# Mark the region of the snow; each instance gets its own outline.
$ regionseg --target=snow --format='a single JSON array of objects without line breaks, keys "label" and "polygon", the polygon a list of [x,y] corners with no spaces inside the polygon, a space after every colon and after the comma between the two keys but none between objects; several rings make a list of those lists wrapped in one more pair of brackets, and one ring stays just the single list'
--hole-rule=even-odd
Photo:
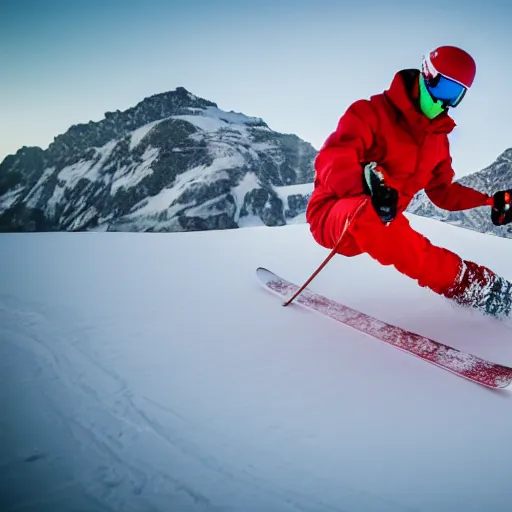
[{"label": "snow", "polygon": [[[256,175],[252,172],[248,172],[243,175],[242,179],[237,186],[232,188],[231,193],[235,199],[235,203],[237,206],[237,210],[234,217],[235,222],[241,221],[244,222],[248,219],[240,218],[240,211],[243,206],[245,200],[245,196],[253,190],[261,187],[259,180]],[[257,217],[259,222],[257,225],[262,225],[263,223],[259,217]],[[239,227],[247,227],[247,225],[242,226],[239,222]]]},{"label": "snow", "polygon": [[[134,206],[130,216],[151,215],[159,213],[169,208],[180,196],[188,187],[195,186],[202,184],[209,184],[221,179],[229,180],[229,175],[226,170],[243,164],[243,158],[237,153],[234,154],[217,156],[209,166],[200,165],[192,168],[178,175],[172,187],[163,189],[156,195],[146,199]],[[181,204],[181,209],[185,206]],[[171,216],[169,212],[168,218]]]},{"label": "snow", "polygon": [[65,188],[73,188],[78,182],[80,180],[86,176],[93,164],[93,160],[82,160],[74,164],[65,167],[59,172],[58,177],[59,181],[65,182]]},{"label": "snow", "polygon": [[[292,185],[275,187],[274,188],[277,194],[283,203],[285,210],[289,209],[288,198],[293,195],[301,195],[307,197],[311,195],[314,187],[314,183],[307,183],[305,184]],[[294,223],[298,222],[297,216],[291,221]]]},{"label": "snow", "polygon": [[203,130],[209,132],[214,132],[222,128],[226,128],[228,124],[220,119],[207,116],[203,115],[178,115],[173,118],[178,119],[186,121]]},{"label": "snow", "polygon": [[[93,182],[99,179],[101,169],[119,141],[113,140],[99,148],[94,148],[96,152],[96,159],[86,160],[83,159],[76,163],[65,167],[58,172],[58,184],[56,185],[52,195],[47,202],[47,207],[51,213],[62,199],[66,189],[73,189],[82,178]],[[35,193],[34,188],[31,193]]]},{"label": "snow", "polygon": [[250,117],[244,114],[231,111],[229,112],[222,110],[216,107],[207,107],[205,110],[205,115],[215,118],[215,117],[225,121],[231,124],[242,124],[240,125],[248,124],[263,123],[262,118]]},{"label": "snow", "polygon": [[136,148],[149,133],[154,127],[166,119],[159,119],[159,120],[151,122],[138,128],[130,133],[130,147],[129,145],[130,151]]},{"label": "snow", "polygon": [[[259,158],[259,156],[258,152],[276,152],[278,151],[278,147],[274,143],[268,142],[252,142],[250,148],[248,149],[252,150],[252,154],[256,157],[254,158]],[[274,157],[275,159],[275,154]]]},{"label": "snow", "polygon": [[221,129],[237,130],[244,134],[246,133],[245,128],[246,125],[254,124],[263,122],[260,118],[250,117],[240,113],[231,112],[227,112],[215,107],[206,107],[200,115],[181,115],[173,116],[173,118],[183,120],[191,123],[202,130],[208,132],[216,132]]},{"label": "snow", "polygon": [[[369,512],[470,512],[508,510],[512,494],[509,469],[512,456],[512,390],[493,392],[298,306],[280,307],[280,300],[259,286],[254,269],[261,265],[300,285],[329,253],[313,242],[307,224],[192,233],[49,233],[0,235],[0,402],[2,413],[0,433],[0,497],[3,511],[32,510],[144,511],[148,510],[276,512],[364,511]],[[386,321],[490,360],[512,365],[511,326],[456,307],[388,267],[383,267],[364,255],[354,258],[335,257],[310,285],[312,289]],[[411,225],[438,243],[492,268],[510,279],[510,240],[482,234],[410,215]]]},{"label": "snow", "polygon": [[18,186],[11,190],[10,190],[0,197],[0,214],[9,209],[18,199],[23,192],[25,188],[24,186]]},{"label": "snow", "polygon": [[35,208],[39,202],[43,188],[44,183],[52,176],[55,171],[55,167],[51,167],[45,169],[42,174],[25,199],[26,204],[30,208]]},{"label": "snow", "polygon": [[306,214],[307,213],[303,212],[292,218],[286,220],[287,224],[302,224],[307,222],[306,218]]},{"label": "snow", "polygon": [[314,183],[307,183],[303,184],[291,185],[284,186],[274,187],[275,191],[282,200],[287,200],[288,197],[292,195],[302,195],[306,196],[311,194],[314,187]]},{"label": "snow", "polygon": [[80,179],[86,179],[90,181],[98,180],[99,172],[105,162],[118,142],[114,140],[109,142],[100,148],[95,148],[98,158],[90,160],[83,160],[83,159],[76,163],[65,167],[59,172],[58,177],[59,182],[64,182],[63,188],[74,188]]},{"label": "snow", "polygon": [[127,167],[123,167],[115,172],[112,178],[111,190],[110,191],[113,196],[121,187],[127,189],[135,186],[147,176],[151,175],[153,171],[151,167],[153,163],[159,155],[159,149],[148,146],[141,157],[142,158],[142,162],[136,165],[131,165]]},{"label": "snow", "polygon": [[58,182],[55,187],[53,192],[47,203],[47,210],[49,213],[54,212],[56,207],[62,199],[64,195],[66,187],[62,185]]},{"label": "snow", "polygon": [[245,228],[263,226],[265,225],[261,218],[257,215],[253,214],[251,214],[239,218],[238,222],[237,222],[239,227],[241,228]]},{"label": "snow", "polygon": [[179,197],[179,193],[175,187],[163,189],[156,195],[144,200],[133,207],[133,213],[137,215],[149,215],[161,212],[165,210]]},{"label": "snow", "polygon": [[[83,228],[87,223],[91,222],[94,218],[98,216],[98,210],[94,207],[89,207],[83,211],[77,216],[73,220],[67,227],[67,230],[77,230]],[[81,205],[77,205],[75,210],[80,210]]]},{"label": "snow", "polygon": [[207,219],[213,215],[224,213],[226,209],[218,207],[219,200],[224,199],[226,194],[216,197],[215,197],[206,201],[202,203],[197,206],[188,208],[186,213],[188,217],[198,217]]}]

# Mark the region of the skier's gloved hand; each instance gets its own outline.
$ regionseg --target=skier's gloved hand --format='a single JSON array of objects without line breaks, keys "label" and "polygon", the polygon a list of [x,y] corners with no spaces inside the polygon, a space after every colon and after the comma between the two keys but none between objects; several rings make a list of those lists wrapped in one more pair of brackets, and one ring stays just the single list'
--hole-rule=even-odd
[{"label": "skier's gloved hand", "polygon": [[491,214],[491,219],[494,225],[500,226],[512,222],[512,189],[496,192],[493,197],[489,201],[492,207]]},{"label": "skier's gloved hand", "polygon": [[375,162],[371,162],[364,166],[363,173],[363,184],[365,193],[371,196],[372,205],[377,213],[384,223],[389,223],[395,218],[397,210],[398,194],[396,190],[385,185],[383,174]]}]

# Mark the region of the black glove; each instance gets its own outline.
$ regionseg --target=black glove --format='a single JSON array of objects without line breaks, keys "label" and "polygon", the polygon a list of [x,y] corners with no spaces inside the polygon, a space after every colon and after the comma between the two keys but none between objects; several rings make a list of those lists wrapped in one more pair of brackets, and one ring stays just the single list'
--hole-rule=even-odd
[{"label": "black glove", "polygon": [[384,177],[375,161],[364,166],[363,173],[363,184],[365,193],[371,196],[372,205],[377,213],[384,223],[389,223],[395,218],[397,210],[398,194],[397,190],[386,186],[384,181]]},{"label": "black glove", "polygon": [[512,189],[509,190],[496,192],[493,197],[493,201],[491,215],[491,219],[494,225],[504,225],[512,222]]}]

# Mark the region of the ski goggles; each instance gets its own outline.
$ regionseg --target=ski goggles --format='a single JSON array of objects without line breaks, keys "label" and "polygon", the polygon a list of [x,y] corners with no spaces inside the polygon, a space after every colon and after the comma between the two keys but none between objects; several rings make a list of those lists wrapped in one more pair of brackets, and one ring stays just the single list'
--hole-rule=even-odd
[{"label": "ski goggles", "polygon": [[425,81],[427,89],[433,98],[442,102],[445,107],[455,107],[460,104],[467,90],[467,88],[460,84],[440,74]]}]

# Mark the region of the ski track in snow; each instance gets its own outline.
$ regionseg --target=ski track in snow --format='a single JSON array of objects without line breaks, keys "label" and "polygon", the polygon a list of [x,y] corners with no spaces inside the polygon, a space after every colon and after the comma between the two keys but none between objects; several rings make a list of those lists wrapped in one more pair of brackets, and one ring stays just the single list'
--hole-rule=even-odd
[{"label": "ski track in snow", "polygon": [[[245,497],[252,496],[255,505],[245,505],[243,510],[273,510],[315,512],[343,512],[347,509],[322,503],[321,495],[314,500],[309,496],[282,486],[252,471],[217,457],[206,448],[188,439],[186,433],[192,431],[222,439],[222,434],[189,419],[171,407],[154,401],[149,397],[136,395],[124,379],[99,360],[83,342],[95,334],[96,327],[75,321],[76,329],[71,331],[58,324],[60,315],[49,312],[40,304],[22,302],[12,297],[0,296],[0,341],[11,343],[37,357],[36,372],[41,380],[52,383],[49,390],[44,386],[39,387],[45,406],[65,425],[75,444],[69,448],[81,454],[80,465],[73,467],[73,480],[84,485],[84,491],[93,501],[114,510],[164,510],[175,501],[179,510],[205,510],[213,512],[232,509],[217,506],[189,483],[172,477],[174,461],[179,460],[180,472],[189,473],[188,481],[193,482],[195,475],[207,472],[210,479],[223,479]],[[364,510],[385,511],[413,511],[395,503],[361,490],[345,487],[343,491],[346,497],[364,505]],[[25,462],[35,462],[41,459],[62,457],[64,453],[33,453],[27,448]],[[146,452],[160,464],[148,464],[141,454]],[[143,453],[131,449],[138,440],[144,447]],[[3,471],[9,472],[9,464],[3,464]],[[36,501],[25,506],[38,506]]]},{"label": "ski track in snow", "polygon": [[[21,340],[19,327],[23,325],[24,348],[39,355],[38,372],[45,374],[47,380],[55,379],[56,384],[69,399],[69,403],[60,402],[41,388],[46,404],[50,408],[67,423],[79,448],[94,452],[101,461],[91,460],[88,467],[81,469],[74,477],[77,481],[86,482],[88,494],[112,506],[114,510],[140,510],[129,503],[119,502],[116,498],[116,494],[141,496],[148,485],[164,486],[170,494],[185,493],[194,504],[200,502],[209,504],[207,499],[157,468],[150,468],[151,484],[148,474],[135,465],[137,461],[131,461],[123,455],[129,441],[142,434],[153,435],[173,446],[173,442],[159,432],[135,403],[135,399],[123,379],[107,368],[78,345],[77,331],[73,333],[60,330],[46,314],[4,298],[1,302],[0,314],[3,336],[7,339],[9,333],[16,333],[16,339]],[[52,347],[45,343],[44,339],[52,339]],[[146,506],[155,507],[149,503],[141,503],[143,511]],[[99,416],[87,414],[99,410]],[[63,405],[74,411],[63,410]]]},{"label": "ski track in snow", "polygon": [[[507,390],[497,393],[462,379],[302,308],[282,308],[254,278],[256,265],[265,265],[295,282],[302,282],[324,257],[326,251],[313,244],[307,225],[278,228],[256,228],[215,232],[159,234],[99,233],[4,235],[0,240],[0,407],[6,413],[0,419],[0,511],[52,512],[69,503],[72,510],[102,511],[321,512],[405,512],[505,510],[512,497],[507,470],[512,453],[512,394]],[[364,258],[334,258],[310,288],[360,311],[485,358],[512,365],[510,328],[453,308],[391,269]],[[422,219],[410,219],[434,241],[492,267],[507,277],[509,240],[475,234]],[[385,323],[372,322],[377,331]]]}]

